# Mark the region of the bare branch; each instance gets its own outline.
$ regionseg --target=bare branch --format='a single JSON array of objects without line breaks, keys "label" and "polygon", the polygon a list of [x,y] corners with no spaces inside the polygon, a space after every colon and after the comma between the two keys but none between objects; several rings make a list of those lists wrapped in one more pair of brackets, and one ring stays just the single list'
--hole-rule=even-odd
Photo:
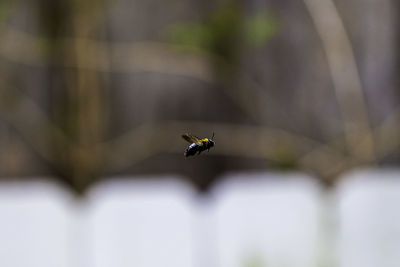
[{"label": "bare branch", "polygon": [[[350,152],[358,158],[374,159],[374,147],[364,95],[351,43],[345,29],[343,22],[333,1],[331,0],[303,0],[310,14],[321,40],[326,54],[338,103],[339,104],[344,122],[345,133],[347,146]],[[359,143],[361,137],[365,142]]]}]

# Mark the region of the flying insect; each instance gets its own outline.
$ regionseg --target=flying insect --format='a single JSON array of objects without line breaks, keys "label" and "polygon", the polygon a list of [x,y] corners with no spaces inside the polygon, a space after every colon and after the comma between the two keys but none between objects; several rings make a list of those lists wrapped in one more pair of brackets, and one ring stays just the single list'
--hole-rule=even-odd
[{"label": "flying insect", "polygon": [[190,134],[184,134],[183,133],[182,138],[188,142],[191,143],[187,148],[184,154],[185,157],[193,156],[197,153],[199,154],[204,151],[207,150],[209,151],[211,147],[212,147],[216,144],[215,143],[212,139],[214,138],[214,132],[211,139],[207,138],[205,138],[201,139],[197,137]]}]

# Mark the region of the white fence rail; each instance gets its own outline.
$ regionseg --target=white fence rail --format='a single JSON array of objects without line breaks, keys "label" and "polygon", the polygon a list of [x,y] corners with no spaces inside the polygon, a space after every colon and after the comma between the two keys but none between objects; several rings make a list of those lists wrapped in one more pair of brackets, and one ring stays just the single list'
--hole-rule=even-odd
[{"label": "white fence rail", "polygon": [[45,182],[17,183],[0,183],[0,266],[9,267],[168,267],[359,267],[400,267],[400,170],[364,170],[345,175],[334,189],[325,192],[311,177],[296,173],[236,174],[227,175],[206,195],[199,195],[187,184],[177,177],[162,178],[158,177],[132,180],[123,179],[105,183],[93,188],[85,200],[77,200],[59,187]]}]

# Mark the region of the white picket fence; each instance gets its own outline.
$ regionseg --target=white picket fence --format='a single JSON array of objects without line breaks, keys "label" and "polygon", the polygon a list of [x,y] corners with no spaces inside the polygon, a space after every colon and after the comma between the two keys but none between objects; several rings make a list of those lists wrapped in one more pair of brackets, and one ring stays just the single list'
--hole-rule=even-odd
[{"label": "white picket fence", "polygon": [[245,173],[225,175],[208,195],[200,195],[190,186],[177,177],[144,177],[140,179],[114,179],[93,188],[86,199],[76,199],[61,187],[45,181],[18,183],[0,183],[0,267],[207,267],[400,267],[400,170],[392,170],[360,170],[344,175],[334,189],[327,191],[317,184],[311,177],[297,173]]}]

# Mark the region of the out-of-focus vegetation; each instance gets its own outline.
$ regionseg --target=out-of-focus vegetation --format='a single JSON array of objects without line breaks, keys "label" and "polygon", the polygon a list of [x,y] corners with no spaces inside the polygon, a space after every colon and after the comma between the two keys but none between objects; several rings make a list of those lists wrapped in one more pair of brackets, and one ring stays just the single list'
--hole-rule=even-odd
[{"label": "out-of-focus vegetation", "polygon": [[277,27],[276,18],[265,11],[259,11],[253,15],[245,15],[243,8],[238,2],[226,2],[221,5],[204,18],[204,22],[180,23],[168,27],[166,33],[166,37],[174,43],[186,47],[205,50],[210,53],[219,57],[230,63],[235,63],[241,55],[241,50],[245,45],[251,48],[263,46],[275,34]]},{"label": "out-of-focus vegetation", "polygon": [[0,25],[1,25],[11,12],[12,10],[13,5],[12,4],[13,1],[9,0],[5,0],[0,3]]},{"label": "out-of-focus vegetation", "polygon": [[[398,61],[398,14],[394,12],[397,3],[393,0],[386,0],[378,7],[373,2],[308,0],[288,2],[274,1],[126,1],[21,0],[0,2],[0,175],[5,178],[44,175],[59,177],[78,191],[82,191],[101,177],[117,174],[160,173],[180,173],[189,178],[200,187],[205,188],[222,172],[241,169],[298,169],[310,172],[329,184],[342,172],[359,165],[399,164],[399,96],[397,71]],[[184,131],[206,137],[216,132],[216,148],[211,152],[191,160],[184,160],[182,154],[187,144],[179,137]]]}]

